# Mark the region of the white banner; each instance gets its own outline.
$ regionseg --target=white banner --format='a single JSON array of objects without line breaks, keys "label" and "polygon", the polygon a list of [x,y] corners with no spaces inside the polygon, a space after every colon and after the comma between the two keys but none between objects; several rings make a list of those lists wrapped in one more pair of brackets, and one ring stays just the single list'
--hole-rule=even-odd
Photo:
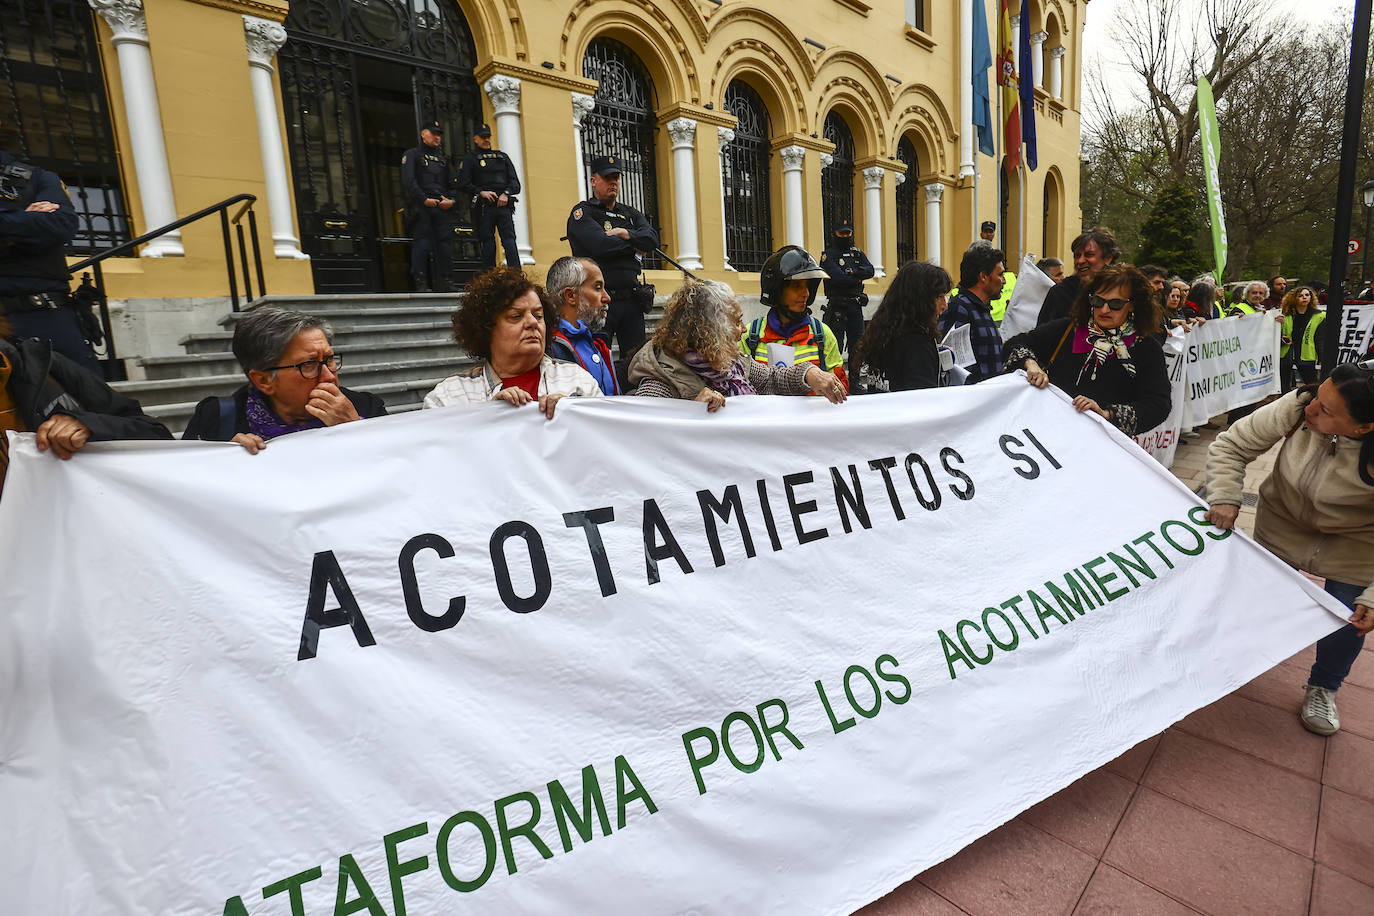
[{"label": "white banner", "polygon": [[0,881],[10,913],[681,913],[850,913],[1185,714],[1224,695],[1342,624],[1333,601],[1243,536],[1211,529],[1193,495],[1114,428],[1014,376],[977,386],[856,398],[839,407],[807,398],[739,397],[713,415],[696,403],[638,398],[563,400],[553,421],[503,403],[417,412],[283,437],[255,457],[232,445],[177,443],[97,446],[63,463],[18,437],[0,514],[0,812]]},{"label": "white banner", "polygon": [[[1366,303],[1354,304],[1346,303],[1342,311],[1341,327],[1339,332],[1337,364],[1356,361],[1367,357],[1373,343],[1370,332],[1374,332],[1374,304]],[[1322,328],[1319,333],[1326,329]]]},{"label": "white banner", "polygon": [[1182,429],[1184,417],[1187,413],[1188,397],[1184,356],[1186,345],[1185,332],[1180,328],[1173,328],[1163,346],[1168,374],[1171,386],[1171,408],[1168,417],[1158,426],[1134,437],[1136,442],[1166,468],[1172,467]]},{"label": "white banner", "polygon": [[1002,339],[1006,341],[1017,334],[1033,329],[1036,325],[1046,297],[1055,284],[1052,279],[1036,266],[1037,262],[1033,255],[1028,254],[1023,259],[1009,303],[999,328]]},{"label": "white banner", "polygon": [[1192,426],[1205,424],[1209,418],[1258,401],[1281,390],[1277,357],[1282,328],[1272,315],[1254,314],[1236,317],[1210,320],[1192,330],[1186,338],[1187,378],[1190,415],[1188,423]]}]

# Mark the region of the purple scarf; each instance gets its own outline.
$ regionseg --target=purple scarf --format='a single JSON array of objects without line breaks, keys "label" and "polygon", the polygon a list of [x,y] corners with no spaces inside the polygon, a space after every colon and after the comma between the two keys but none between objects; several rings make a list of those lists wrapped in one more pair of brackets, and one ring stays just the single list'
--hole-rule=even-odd
[{"label": "purple scarf", "polygon": [[277,416],[264,396],[254,387],[249,386],[246,407],[246,415],[251,432],[266,440],[309,429],[321,428],[325,425],[321,420],[314,418],[295,424],[285,422]]},{"label": "purple scarf", "polygon": [[744,358],[740,357],[733,361],[727,370],[716,370],[707,361],[694,351],[688,350],[682,356],[683,361],[712,388],[727,397],[741,395],[750,395],[758,393],[748,380],[744,368]]}]

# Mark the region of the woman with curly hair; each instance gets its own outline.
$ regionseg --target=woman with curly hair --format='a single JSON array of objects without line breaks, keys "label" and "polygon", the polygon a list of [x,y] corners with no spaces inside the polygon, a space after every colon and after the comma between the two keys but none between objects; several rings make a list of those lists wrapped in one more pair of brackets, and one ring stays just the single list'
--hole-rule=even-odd
[{"label": "woman with curly hair", "polygon": [[711,413],[719,409],[730,396],[753,394],[805,395],[813,391],[835,403],[845,400],[848,393],[835,375],[811,363],[772,367],[741,354],[738,343],[745,333],[742,310],[732,288],[718,281],[688,281],[671,295],[653,338],[637,352],[629,367],[629,379],[637,395],[703,401]]},{"label": "woman with curly hair", "polygon": [[552,418],[557,401],[566,396],[600,397],[603,393],[592,376],[576,364],[554,359],[546,354],[548,323],[557,320],[556,308],[543,289],[514,268],[498,267],[478,275],[466,287],[460,306],[453,316],[454,340],[481,363],[441,382],[424,398],[424,408],[502,400],[516,407],[535,401],[547,418]]},{"label": "woman with curly hair", "polygon": [[1167,418],[1171,407],[1171,390],[1162,345],[1159,338],[1161,307],[1144,276],[1131,265],[1109,265],[1085,282],[1076,299],[1071,317],[1051,321],[1006,342],[1006,370],[1024,369],[1029,383],[1041,389],[1051,382],[1071,396],[1079,412],[1092,410],[1129,436],[1151,429]]},{"label": "woman with curly hair", "polygon": [[1282,386],[1285,393],[1293,388],[1295,370],[1303,386],[1314,384],[1318,381],[1317,363],[1318,355],[1316,336],[1326,314],[1320,310],[1317,294],[1311,286],[1303,285],[1292,288],[1281,301],[1282,332],[1279,363],[1282,368]]},{"label": "woman with curly hair", "polygon": [[858,344],[854,365],[866,390],[870,392],[900,391],[938,387],[945,384],[939,351],[938,320],[946,305],[951,278],[943,268],[922,261],[911,261],[899,270]]}]

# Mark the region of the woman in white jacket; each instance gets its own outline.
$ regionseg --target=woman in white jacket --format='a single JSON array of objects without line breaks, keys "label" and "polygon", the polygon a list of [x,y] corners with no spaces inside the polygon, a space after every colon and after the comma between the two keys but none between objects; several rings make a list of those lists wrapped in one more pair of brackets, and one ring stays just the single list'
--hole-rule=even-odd
[{"label": "woman in white jacket", "polygon": [[1360,652],[1366,635],[1374,625],[1374,449],[1374,361],[1337,366],[1327,381],[1293,391],[1240,421],[1220,436],[1209,449],[1207,467],[1208,519],[1220,528],[1232,529],[1238,513],[1246,464],[1283,440],[1271,474],[1260,486],[1255,528],[1255,539],[1291,565],[1326,579],[1325,590],[1351,609],[1350,623],[1319,641],[1300,716],[1303,725],[1315,734],[1332,735],[1340,728],[1334,696]]}]

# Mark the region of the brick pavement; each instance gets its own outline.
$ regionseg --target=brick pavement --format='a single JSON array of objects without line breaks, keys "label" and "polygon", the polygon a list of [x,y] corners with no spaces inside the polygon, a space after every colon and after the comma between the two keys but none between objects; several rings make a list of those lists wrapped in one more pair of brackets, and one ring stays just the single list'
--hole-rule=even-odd
[{"label": "brick pavement", "polygon": [[[1227,696],[1151,738],[858,912],[858,916],[994,916],[1137,914],[1260,914],[1282,916],[1374,913],[1374,640],[1370,640],[1338,696],[1343,730],[1326,740],[1304,730],[1296,716],[1314,650],[1311,646]],[[1218,432],[1199,429],[1201,436],[1180,446],[1173,472],[1192,488],[1202,485],[1206,447]],[[1274,451],[1250,465],[1244,492],[1252,494],[1272,467]],[[1254,521],[1254,504],[1242,508],[1238,523],[1251,531]]]}]

